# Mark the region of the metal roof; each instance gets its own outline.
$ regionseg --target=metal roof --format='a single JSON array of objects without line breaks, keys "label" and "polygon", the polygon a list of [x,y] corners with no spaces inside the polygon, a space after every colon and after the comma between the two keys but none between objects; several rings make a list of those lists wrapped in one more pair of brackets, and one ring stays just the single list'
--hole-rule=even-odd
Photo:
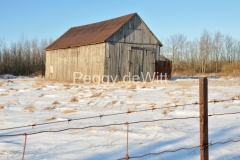
[{"label": "metal roof", "polygon": [[56,40],[45,49],[45,50],[49,50],[60,49],[71,48],[86,45],[101,43],[105,42],[106,40],[116,32],[126,23],[135,15],[137,15],[141,21],[145,24],[148,29],[156,39],[157,40],[159,45],[164,46],[162,44],[152,32],[137,13],[132,13],[134,14],[130,14],[116,18],[108,20],[81,26],[71,28]]},{"label": "metal roof", "polygon": [[71,28],[55,41],[46,48],[46,50],[52,50],[57,49],[70,48],[84,45],[100,43],[104,42],[107,39],[112,35],[119,29],[135,15],[137,13],[132,13],[134,14],[131,14],[116,18],[100,22]]}]

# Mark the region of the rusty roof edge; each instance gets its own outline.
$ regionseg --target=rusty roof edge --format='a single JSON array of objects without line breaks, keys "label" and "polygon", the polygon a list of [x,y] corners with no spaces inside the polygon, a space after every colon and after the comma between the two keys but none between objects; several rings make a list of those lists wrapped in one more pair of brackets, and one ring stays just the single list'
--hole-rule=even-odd
[{"label": "rusty roof edge", "polygon": [[132,14],[128,14],[121,16],[117,17],[105,20],[92,23],[81,25],[73,27],[72,27],[69,29],[80,27],[91,25],[103,22],[109,21],[120,18],[125,16],[132,15],[131,17],[136,14],[138,13],[130,13]]},{"label": "rusty roof edge", "polygon": [[[59,37],[53,42],[45,48],[45,51],[49,50],[48,49],[48,48],[49,48],[53,45],[58,42],[58,40],[66,34],[71,28],[69,29],[63,34]],[[51,50],[50,48],[49,51],[50,50]]]},{"label": "rusty roof edge", "polygon": [[45,49],[45,51],[49,51],[53,50],[64,49],[75,48],[83,46],[92,45],[98,44],[105,43],[105,41],[100,41],[102,42],[87,43],[85,44],[72,46],[59,48],[49,49]]}]

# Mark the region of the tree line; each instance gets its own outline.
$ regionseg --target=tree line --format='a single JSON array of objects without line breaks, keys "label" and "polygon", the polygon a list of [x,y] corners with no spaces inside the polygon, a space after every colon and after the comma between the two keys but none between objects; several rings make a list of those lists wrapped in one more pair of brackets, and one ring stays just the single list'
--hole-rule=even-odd
[{"label": "tree line", "polygon": [[17,42],[11,43],[8,47],[2,38],[1,40],[0,38],[0,74],[4,74],[23,75],[44,75],[45,73],[45,51],[44,49],[53,41],[50,39],[43,39],[39,41],[39,40],[35,38],[36,39],[29,40],[21,36],[19,40]]},{"label": "tree line", "polygon": [[176,34],[169,37],[165,39],[164,47],[161,49],[161,53],[172,60],[172,64],[173,72],[182,73],[180,72],[192,74],[201,73],[217,73],[236,74],[240,75],[240,39],[235,39],[229,35],[225,35],[218,31],[214,33],[210,33],[208,30],[204,30],[199,38],[191,39],[193,40],[188,40],[186,36],[182,34]]},{"label": "tree line", "polygon": [[[240,40],[236,39],[229,35],[225,35],[220,32],[211,33],[205,29],[199,38],[188,40],[186,36],[182,34],[175,34],[170,36],[164,40],[161,40],[164,45],[161,49],[161,54],[167,57],[172,60],[172,69],[173,73],[193,75],[199,73],[218,73],[235,74],[240,76]],[[44,39],[40,40],[36,39],[29,40],[21,36],[18,41],[8,46],[5,44],[3,39],[0,39],[0,74],[28,75],[45,75],[45,49],[52,41],[52,39]]]}]

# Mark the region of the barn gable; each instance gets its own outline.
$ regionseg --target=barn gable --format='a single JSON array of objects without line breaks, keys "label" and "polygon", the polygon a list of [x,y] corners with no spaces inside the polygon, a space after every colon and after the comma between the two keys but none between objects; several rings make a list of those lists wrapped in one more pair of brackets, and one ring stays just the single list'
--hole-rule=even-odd
[{"label": "barn gable", "polygon": [[[149,43],[161,46],[163,46],[161,42],[158,39],[152,32],[145,23],[136,12],[128,21],[111,36],[105,41],[108,42],[120,42],[125,43],[144,44],[149,44]],[[142,35],[138,37],[137,35]]]}]

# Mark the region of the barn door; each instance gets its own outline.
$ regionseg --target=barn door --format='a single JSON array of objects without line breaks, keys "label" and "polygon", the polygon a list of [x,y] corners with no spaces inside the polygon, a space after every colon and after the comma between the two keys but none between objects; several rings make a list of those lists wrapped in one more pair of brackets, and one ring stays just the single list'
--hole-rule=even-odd
[{"label": "barn door", "polygon": [[150,81],[149,74],[152,79],[153,77],[153,75],[155,67],[155,52],[151,50],[144,50],[143,68],[143,72],[144,78],[145,80],[147,76],[147,81]]},{"label": "barn door", "polygon": [[[139,80],[145,80],[147,75],[150,75],[151,78],[153,78],[153,74],[155,69],[155,50],[152,48],[148,48],[132,47],[130,52],[129,53],[129,69],[131,80],[134,75],[141,77],[140,78]],[[147,81],[150,81],[149,77],[148,79],[147,77]],[[142,77],[143,76],[145,77]]]},{"label": "barn door", "polygon": [[143,72],[143,51],[142,49],[138,50],[140,49],[132,49],[129,56],[130,56],[129,65],[130,63],[129,68],[129,70],[131,79],[131,81],[134,75],[135,77],[134,81],[135,80],[137,81],[142,79],[135,78],[138,76],[141,77],[141,73]]}]

